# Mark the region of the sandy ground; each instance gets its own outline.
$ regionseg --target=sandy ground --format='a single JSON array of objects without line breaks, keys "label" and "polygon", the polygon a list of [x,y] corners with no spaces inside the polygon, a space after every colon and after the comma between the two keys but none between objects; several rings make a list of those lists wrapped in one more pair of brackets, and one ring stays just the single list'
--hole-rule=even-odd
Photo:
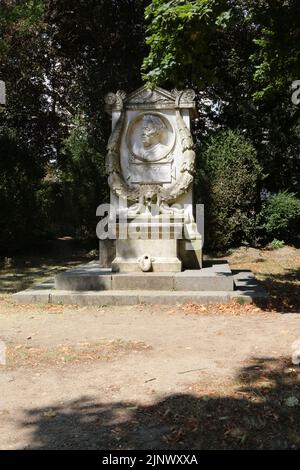
[{"label": "sandy ground", "polygon": [[277,250],[263,250],[242,247],[227,254],[226,258],[233,269],[251,269],[270,294],[268,301],[249,305],[161,307],[104,307],[98,308],[52,305],[14,305],[9,294],[51,277],[57,272],[93,258],[96,254],[78,250],[69,240],[58,240],[43,252],[6,259],[0,269],[0,348],[7,347],[6,365],[0,365],[0,449],[241,449],[300,449],[300,367],[291,362],[291,344],[300,337],[300,249],[286,246]]},{"label": "sandy ground", "polygon": [[[251,397],[243,395],[243,406],[238,393],[240,387],[238,377],[251,366],[262,371],[269,363],[295,372],[290,358],[292,342],[300,338],[300,323],[298,313],[265,312],[253,306],[239,306],[232,312],[214,306],[208,312],[205,307],[106,307],[98,308],[66,306],[14,306],[8,297],[3,297],[0,312],[0,338],[7,346],[7,364],[0,366],[0,449],[77,448],[175,448],[179,446],[199,448],[247,446],[247,433],[243,434],[238,425],[224,428],[218,439],[207,443],[203,437],[206,431],[201,428],[201,416],[234,423],[235,402],[244,409],[256,402],[252,379]],[[291,396],[297,401],[287,411],[299,413],[300,399],[297,376],[293,382],[293,391],[290,383],[281,388],[280,405]],[[297,447],[298,435],[291,441],[277,443],[275,435],[264,447]],[[210,415],[206,408],[209,404],[209,397],[222,402],[219,416]],[[272,373],[268,389],[271,393],[277,380]],[[234,402],[229,411],[224,411],[230,398]],[[265,370],[258,379],[270,380]],[[253,441],[250,434],[248,446],[260,446]],[[267,416],[264,408],[258,416]],[[282,357],[288,362],[281,366]],[[256,426],[251,430],[257,435]]]}]

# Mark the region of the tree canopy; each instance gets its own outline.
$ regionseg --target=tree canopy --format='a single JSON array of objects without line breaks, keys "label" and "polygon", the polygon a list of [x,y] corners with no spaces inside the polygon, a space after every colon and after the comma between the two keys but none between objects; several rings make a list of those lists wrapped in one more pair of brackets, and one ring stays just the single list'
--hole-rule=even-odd
[{"label": "tree canopy", "polygon": [[153,0],[146,10],[146,17],[149,22],[147,41],[150,50],[143,64],[144,78],[153,86],[170,81],[174,86],[194,86],[203,98],[199,110],[205,109],[205,99],[209,100],[212,117],[214,127],[218,126],[241,129],[252,139],[259,153],[259,157],[269,176],[267,183],[273,191],[281,187],[294,190],[299,194],[299,109],[291,103],[292,84],[300,75],[300,51],[299,4],[298,0],[260,0],[256,2],[249,0],[199,0],[195,1],[175,0],[167,1]]},{"label": "tree canopy", "polygon": [[[106,199],[108,194],[103,163],[111,123],[104,113],[103,98],[108,91],[122,89],[132,91],[144,82],[150,87],[159,85],[169,88],[191,87],[196,91],[199,117],[193,127],[197,147],[198,183],[202,185],[199,171],[207,166],[206,157],[219,141],[233,131],[244,149],[243,138],[250,144],[263,176],[255,182],[256,211],[260,210],[259,192],[264,188],[272,194],[286,191],[299,199],[300,143],[299,107],[291,102],[293,80],[300,79],[300,55],[299,0],[168,0],[2,0],[0,7],[0,79],[6,81],[7,105],[0,113],[0,137],[1,173],[0,178],[1,218],[7,229],[0,233],[2,247],[14,246],[26,238],[25,233],[31,233],[30,237],[68,232],[80,236],[95,235],[95,205]],[[236,152],[236,147],[230,147],[233,138],[226,141],[228,152]],[[30,222],[31,230],[25,229],[24,218]],[[8,203],[18,197],[18,204]],[[214,179],[213,172],[206,171]],[[201,190],[196,192],[201,199]]]}]

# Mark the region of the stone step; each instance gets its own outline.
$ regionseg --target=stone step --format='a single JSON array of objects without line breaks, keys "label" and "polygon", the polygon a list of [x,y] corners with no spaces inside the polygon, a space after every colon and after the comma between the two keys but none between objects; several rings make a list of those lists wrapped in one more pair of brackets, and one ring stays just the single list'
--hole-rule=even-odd
[{"label": "stone step", "polygon": [[55,288],[61,290],[79,291],[134,290],[147,290],[151,291],[155,290],[168,291],[234,291],[234,282],[232,273],[227,263],[217,263],[199,270],[187,270],[176,273],[172,272],[162,273],[152,272],[114,273],[110,270],[99,268],[99,265],[95,263],[89,263],[88,265],[58,274],[55,278]]},{"label": "stone step", "polygon": [[251,302],[256,299],[265,298],[269,295],[259,283],[251,271],[237,271],[233,274],[235,290],[229,291],[197,291],[189,290],[185,291],[153,290],[119,290],[81,291],[59,290],[55,289],[54,280],[50,280],[26,290],[17,293],[12,296],[15,302],[23,304],[40,303],[67,304],[88,305],[92,306],[111,305],[159,304],[168,305],[173,305],[190,303],[201,304],[220,304],[227,303],[239,300],[243,302]]},{"label": "stone step", "polygon": [[126,291],[122,290],[112,291],[74,291],[31,289],[13,294],[13,300],[20,304],[43,303],[75,305],[92,306],[119,305],[136,305],[140,304],[163,305],[178,305],[190,303],[201,304],[222,304],[240,300],[244,302],[250,302],[257,298],[264,298],[268,295],[264,290],[258,287],[253,287],[250,289],[241,289],[229,292],[223,291],[204,291],[200,292],[190,291],[148,291],[144,290]]}]

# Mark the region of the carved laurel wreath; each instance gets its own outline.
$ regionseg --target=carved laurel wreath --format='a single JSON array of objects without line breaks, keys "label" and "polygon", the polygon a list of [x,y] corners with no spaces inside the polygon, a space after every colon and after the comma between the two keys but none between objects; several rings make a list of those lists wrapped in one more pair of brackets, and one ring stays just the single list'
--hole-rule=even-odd
[{"label": "carved laurel wreath", "polygon": [[188,191],[193,181],[193,177],[195,168],[195,157],[194,146],[191,134],[182,117],[180,110],[180,102],[191,102],[195,96],[194,90],[185,90],[180,92],[172,91],[175,96],[176,122],[179,133],[179,139],[182,151],[179,175],[171,186],[163,187],[161,184],[149,185],[145,189],[142,185],[135,187],[131,186],[125,182],[122,173],[120,162],[120,147],[123,129],[124,129],[125,115],[124,101],[127,95],[124,92],[110,93],[106,96],[105,101],[108,108],[113,108],[120,111],[120,116],[111,135],[107,146],[106,165],[106,172],[108,176],[108,183],[113,193],[120,198],[126,198],[130,201],[137,202],[146,190],[156,196],[159,201],[171,204]]}]

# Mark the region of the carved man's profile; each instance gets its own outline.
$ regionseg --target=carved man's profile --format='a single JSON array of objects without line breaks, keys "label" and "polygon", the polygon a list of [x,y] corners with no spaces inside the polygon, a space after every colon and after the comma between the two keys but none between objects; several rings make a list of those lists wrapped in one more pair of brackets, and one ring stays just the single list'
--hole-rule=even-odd
[{"label": "carved man's profile", "polygon": [[170,149],[169,146],[164,143],[168,131],[166,123],[163,120],[159,115],[147,113],[143,115],[142,119],[138,126],[139,138],[133,143],[132,152],[136,157],[146,161],[152,162],[164,158]]}]

